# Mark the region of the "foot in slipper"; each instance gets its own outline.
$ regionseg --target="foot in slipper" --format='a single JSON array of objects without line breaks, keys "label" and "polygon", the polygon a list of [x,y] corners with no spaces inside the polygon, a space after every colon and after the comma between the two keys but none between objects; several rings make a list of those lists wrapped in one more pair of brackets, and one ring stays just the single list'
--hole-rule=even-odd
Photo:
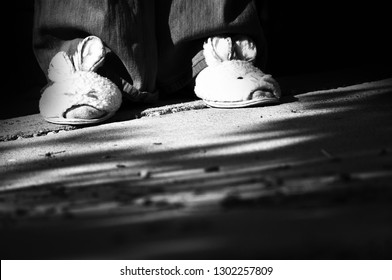
[{"label": "foot in slipper", "polygon": [[44,119],[52,123],[78,125],[82,125],[98,123],[108,119],[119,109],[122,101],[122,96],[120,91],[115,84],[108,79],[94,72],[103,63],[105,55],[105,49],[100,38],[93,36],[89,36],[82,41],[78,46],[77,50],[72,57],[64,52],[60,52],[55,55],[51,61],[48,72],[48,77],[51,81],[43,91],[39,104],[40,112]]},{"label": "foot in slipper", "polygon": [[196,78],[195,90],[195,94],[211,107],[224,108],[236,108],[267,104],[278,103],[281,93],[279,85],[272,76],[264,73],[258,68],[253,65],[257,54],[256,46],[252,40],[244,36],[237,36],[235,37],[217,37],[209,38],[204,44],[204,54],[208,67],[201,71]]}]

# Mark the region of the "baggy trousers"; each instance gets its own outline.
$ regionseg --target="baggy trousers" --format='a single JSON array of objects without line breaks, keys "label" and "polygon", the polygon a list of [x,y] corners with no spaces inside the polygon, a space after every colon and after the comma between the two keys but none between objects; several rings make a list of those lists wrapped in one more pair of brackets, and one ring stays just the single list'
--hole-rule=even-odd
[{"label": "baggy trousers", "polygon": [[266,44],[255,3],[251,0],[93,0],[36,0],[34,8],[33,43],[34,53],[41,68],[46,74],[51,58],[61,50],[72,54],[81,40],[90,35],[100,37],[108,51],[104,65],[99,71],[118,85],[121,90],[132,100],[139,101],[153,99],[159,90],[164,93],[176,92],[192,82],[197,74],[207,66],[202,53],[203,43],[208,37],[219,35],[241,34],[249,36],[256,42],[258,49],[257,66],[263,69],[266,56]]}]

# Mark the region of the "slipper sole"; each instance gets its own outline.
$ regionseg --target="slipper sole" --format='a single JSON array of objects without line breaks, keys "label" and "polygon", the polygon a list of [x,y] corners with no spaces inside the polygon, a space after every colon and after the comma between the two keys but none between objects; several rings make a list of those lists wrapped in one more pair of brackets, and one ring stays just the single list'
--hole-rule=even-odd
[{"label": "slipper sole", "polygon": [[72,118],[52,117],[44,117],[45,120],[49,122],[54,124],[69,125],[89,125],[94,124],[101,123],[112,117],[115,113],[116,112],[113,112],[109,113],[103,117],[95,119],[78,119]]},{"label": "slipper sole", "polygon": [[241,101],[234,102],[232,101],[214,101],[202,99],[208,106],[215,108],[242,108],[254,106],[259,105],[263,105],[278,104],[280,99],[276,98],[264,98],[262,99],[257,99]]}]

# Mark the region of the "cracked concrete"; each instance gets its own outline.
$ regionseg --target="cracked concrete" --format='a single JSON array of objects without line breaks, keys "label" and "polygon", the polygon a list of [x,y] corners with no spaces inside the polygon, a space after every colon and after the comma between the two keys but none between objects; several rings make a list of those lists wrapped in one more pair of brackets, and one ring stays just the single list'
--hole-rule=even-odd
[{"label": "cracked concrete", "polygon": [[[63,125],[54,124],[47,122],[38,114],[21,117],[12,118],[10,119],[0,120],[0,141],[8,141],[25,138],[35,137],[54,134],[60,132],[78,129],[83,127],[81,126]],[[114,117],[106,122],[110,122],[122,120],[128,120],[137,118],[157,116],[184,111],[202,109],[208,107],[200,100],[195,101],[183,102],[167,105],[160,105],[158,104],[151,108],[145,108],[126,110],[122,110],[117,113],[115,117]]]}]

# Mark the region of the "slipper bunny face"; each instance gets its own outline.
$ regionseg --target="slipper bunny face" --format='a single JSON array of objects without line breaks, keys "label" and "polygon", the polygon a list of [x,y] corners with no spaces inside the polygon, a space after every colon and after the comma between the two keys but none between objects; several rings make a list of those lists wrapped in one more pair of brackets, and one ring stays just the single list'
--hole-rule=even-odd
[{"label": "slipper bunny face", "polygon": [[273,79],[271,75],[267,75],[247,61],[235,60],[230,60],[228,61],[224,61],[212,67],[207,67],[198,75],[195,90],[196,94],[203,99],[209,101],[236,102],[244,102],[262,98],[271,98],[275,99],[280,97],[280,91],[278,83]]},{"label": "slipper bunny face", "polygon": [[257,53],[257,49],[255,43],[250,39],[244,36],[237,36],[233,37],[217,37],[209,38],[204,44],[204,56],[208,66],[196,76],[195,94],[201,98],[209,105],[213,107],[231,108],[238,107],[244,107],[257,104],[270,103],[276,103],[281,95],[280,87],[271,75],[267,75],[253,65],[255,61]]},{"label": "slipper bunny face", "polygon": [[64,52],[60,52],[55,55],[51,61],[48,71],[48,77],[52,83],[47,86],[43,92],[40,101],[40,111],[44,118],[51,122],[62,123],[66,123],[70,119],[72,123],[77,124],[79,119],[82,124],[86,120],[98,120],[112,114],[119,109],[122,101],[121,92],[114,83],[94,72],[103,62],[106,54],[105,49],[101,40],[94,36],[89,36],[82,41],[78,46],[74,55],[70,56]]}]

